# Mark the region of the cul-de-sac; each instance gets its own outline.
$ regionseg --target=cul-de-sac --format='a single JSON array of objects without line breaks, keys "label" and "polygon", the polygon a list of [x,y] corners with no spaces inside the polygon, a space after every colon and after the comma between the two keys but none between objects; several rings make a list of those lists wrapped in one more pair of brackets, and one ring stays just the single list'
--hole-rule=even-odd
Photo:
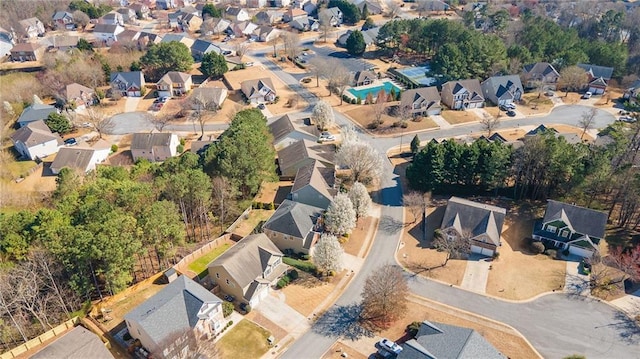
[{"label": "cul-de-sac", "polygon": [[0,7],[0,359],[640,359],[640,2],[625,0],[3,0]]}]

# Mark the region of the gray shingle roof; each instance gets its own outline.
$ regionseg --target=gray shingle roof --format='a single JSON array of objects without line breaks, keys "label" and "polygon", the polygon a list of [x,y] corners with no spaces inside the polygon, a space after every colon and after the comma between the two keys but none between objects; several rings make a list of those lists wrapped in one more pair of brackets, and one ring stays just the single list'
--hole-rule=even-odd
[{"label": "gray shingle roof", "polygon": [[90,163],[94,153],[94,149],[89,148],[67,147],[63,147],[58,152],[54,160],[51,165],[51,168],[59,170],[66,167],[72,169],[77,169],[82,171],[86,171]]},{"label": "gray shingle roof", "polygon": [[113,24],[108,24],[98,23],[100,24],[96,24],[93,30],[94,33],[104,33],[113,34],[117,31],[116,30],[121,26]]},{"label": "gray shingle roof", "polygon": [[602,78],[606,80],[610,80],[614,70],[612,67],[608,67],[588,64],[579,63],[577,66],[583,69],[593,78]]},{"label": "gray shingle roof", "polygon": [[170,283],[160,291],[125,315],[125,320],[138,323],[155,343],[161,342],[167,335],[190,328],[194,328],[199,319],[197,315],[204,303],[222,303],[219,298],[197,283],[183,275]]},{"label": "gray shingle roof", "polygon": [[305,204],[296,202],[289,200],[284,200],[275,212],[263,226],[263,228],[288,235],[298,238],[306,238],[315,226],[315,223],[322,213],[323,209]]},{"label": "gray shingle roof", "polygon": [[456,94],[460,92],[465,90],[469,92],[469,101],[483,101],[484,99],[481,88],[480,83],[477,79],[467,79],[465,80],[449,81],[443,85],[442,90],[443,94],[445,92]]},{"label": "gray shingle roof", "polygon": [[57,112],[54,106],[43,104],[34,103],[30,106],[24,109],[17,121],[22,127],[27,123],[46,119],[50,113]]},{"label": "gray shingle roof", "polygon": [[143,73],[140,71],[131,71],[129,72],[117,72],[111,73],[110,82],[113,82],[117,78],[121,78],[126,84],[126,88],[133,86],[140,88],[143,86],[144,80]]},{"label": "gray shingle roof", "polygon": [[291,132],[295,131],[295,127],[294,127],[289,115],[284,115],[277,120],[268,125],[270,131],[274,138],[274,143],[277,143],[284,138]]},{"label": "gray shingle roof", "polygon": [[508,75],[506,76],[493,76],[489,78],[482,83],[483,90],[486,89],[490,89],[492,95],[499,99],[505,94],[508,93],[514,94],[517,89],[520,93],[524,93],[524,92],[519,75]]},{"label": "gray shingle roof", "polygon": [[134,133],[130,148],[133,150],[150,150],[154,148],[154,147],[169,146],[171,141],[172,133]]},{"label": "gray shingle roof", "polygon": [[63,143],[59,135],[52,133],[43,120],[39,120],[27,124],[27,125],[19,129],[11,135],[11,139],[15,142],[23,142],[27,147],[31,147],[43,144],[52,140],[57,140],[59,145]]},{"label": "gray shingle roof", "polygon": [[477,332],[472,329],[440,323],[432,323],[425,320],[421,325],[416,338],[408,341],[402,345],[403,351],[396,357],[400,359],[503,359],[506,357],[502,354]]},{"label": "gray shingle roof", "polygon": [[451,197],[448,202],[443,219],[441,228],[446,228],[453,227],[461,234],[465,231],[469,231],[475,237],[482,234],[486,234],[496,246],[500,245],[500,236],[506,213],[506,209],[500,207],[479,203],[456,197]]},{"label": "gray shingle roof", "polygon": [[47,345],[42,349],[30,357],[30,359],[84,359],[88,358],[97,359],[113,359],[114,357],[109,351],[97,335],[81,326],[77,326]]},{"label": "gray shingle roof", "polygon": [[587,208],[552,200],[548,200],[547,206],[543,220],[544,223],[559,219],[570,222],[566,224],[573,228],[576,232],[600,239],[604,239],[607,220],[607,213]]},{"label": "gray shingle roof", "polygon": [[539,74],[543,76],[546,76],[550,74],[554,74],[558,76],[560,75],[556,70],[550,63],[544,62],[540,62],[536,63],[530,64],[524,66],[524,72],[531,75],[535,74]]},{"label": "gray shingle roof", "polygon": [[216,45],[206,40],[196,39],[191,48],[192,51],[196,51],[204,54],[208,53],[212,51],[218,54],[222,53],[221,52],[220,48]]},{"label": "gray shingle roof", "polygon": [[402,92],[401,99],[401,106],[408,106],[412,108],[414,103],[421,104],[425,102],[427,103],[426,109],[428,109],[436,107],[440,107],[441,98],[436,87],[432,86],[433,87],[425,87],[414,89],[407,90]]},{"label": "gray shingle roof", "polygon": [[287,170],[308,159],[314,159],[324,163],[333,163],[334,159],[334,153],[329,151],[325,146],[316,144],[307,140],[300,140],[284,148],[277,152],[278,159],[278,163],[281,173],[286,173]]},{"label": "gray shingle roof", "polygon": [[159,83],[166,83],[170,84],[177,83],[183,84],[187,82],[191,77],[191,74],[175,71],[168,71],[159,81]]},{"label": "gray shingle roof", "polygon": [[327,169],[319,162],[314,160],[314,162],[306,166],[300,168],[297,173],[291,191],[293,193],[307,186],[311,186],[331,201],[333,197],[329,190],[331,186],[328,184],[334,182],[330,180],[328,171],[323,171],[323,169]]}]

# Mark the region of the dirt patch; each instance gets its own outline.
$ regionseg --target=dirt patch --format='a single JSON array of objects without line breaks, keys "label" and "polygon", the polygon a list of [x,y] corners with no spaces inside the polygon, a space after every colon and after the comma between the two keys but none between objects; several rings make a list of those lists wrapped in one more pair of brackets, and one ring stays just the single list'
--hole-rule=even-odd
[{"label": "dirt patch", "polygon": [[365,243],[366,239],[369,234],[370,226],[374,218],[367,216],[369,217],[362,218],[358,220],[357,225],[349,237],[342,245],[345,252],[352,255],[357,256]]},{"label": "dirt patch", "polygon": [[561,99],[564,104],[575,104],[579,103],[583,101],[581,98],[582,94],[576,93],[571,92],[567,94],[563,93],[557,92],[558,97]]},{"label": "dirt patch", "polygon": [[278,182],[264,182],[262,183],[258,193],[254,199],[254,202],[265,203],[275,203],[276,205],[282,202],[285,198],[282,198],[283,192],[289,193],[293,185],[293,181],[282,181]]},{"label": "dirt patch", "polygon": [[[427,117],[422,118],[422,120],[418,122],[414,121],[407,121],[407,128],[402,128],[399,126],[394,127],[395,122],[400,121],[396,118],[386,114],[380,119],[384,122],[375,129],[368,129],[369,132],[376,134],[395,134],[405,132],[421,131],[424,130],[438,128],[438,127],[434,121]],[[359,125],[363,128],[367,128],[374,118],[374,109],[372,105],[351,105],[356,107],[343,113],[348,116]]]},{"label": "dirt patch", "polygon": [[441,116],[449,123],[453,125],[477,121],[481,120],[473,111],[468,111],[444,110],[446,111],[442,111]]},{"label": "dirt patch", "polygon": [[553,103],[548,97],[543,94],[533,93],[524,94],[516,111],[518,111],[526,116],[549,113],[553,107]]},{"label": "dirt patch", "polygon": [[341,106],[340,104],[341,102],[339,96],[334,95],[329,93],[328,82],[324,79],[320,79],[317,81],[316,77],[311,74],[308,78],[312,80],[310,82],[306,82],[302,81],[301,85],[320,99],[328,103],[333,106],[336,111],[344,112],[350,109],[355,108],[356,105],[352,105],[347,103],[343,101]]},{"label": "dirt patch", "polygon": [[294,283],[289,285],[281,290],[285,297],[286,304],[305,316],[309,316],[333,290],[338,282],[337,277],[330,282],[324,282],[317,278],[305,272],[299,271],[299,278]]},{"label": "dirt patch", "polygon": [[260,209],[253,209],[249,214],[248,218],[242,220],[234,230],[233,233],[242,237],[244,237],[252,233],[257,226],[271,217],[275,210]]},{"label": "dirt patch", "polygon": [[[322,357],[322,359],[340,359],[347,358],[362,359],[366,359],[369,357],[357,351],[353,348],[347,342],[337,341]],[[347,356],[342,356],[344,352]]]}]

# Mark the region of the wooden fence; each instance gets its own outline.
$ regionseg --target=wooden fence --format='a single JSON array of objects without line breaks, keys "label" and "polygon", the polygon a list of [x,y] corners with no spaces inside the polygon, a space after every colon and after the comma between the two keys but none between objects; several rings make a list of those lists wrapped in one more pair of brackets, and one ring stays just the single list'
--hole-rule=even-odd
[{"label": "wooden fence", "polygon": [[241,222],[249,217],[249,213],[251,212],[253,206],[249,206],[226,230],[225,233],[230,234],[228,233],[232,233]]},{"label": "wooden fence", "polygon": [[37,337],[30,340],[25,343],[18,346],[0,355],[0,359],[10,359],[15,358],[24,353],[37,347],[41,345],[48,340],[63,334],[69,329],[72,328],[80,322],[79,317],[75,317],[59,325]]}]

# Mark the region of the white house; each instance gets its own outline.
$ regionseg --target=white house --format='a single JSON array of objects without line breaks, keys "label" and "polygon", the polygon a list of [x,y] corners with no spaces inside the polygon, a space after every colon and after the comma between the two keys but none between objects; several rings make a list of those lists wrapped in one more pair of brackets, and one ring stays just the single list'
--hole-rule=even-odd
[{"label": "white house", "polygon": [[118,35],[125,31],[125,28],[119,25],[105,24],[96,24],[93,30],[94,35],[96,39],[104,42],[108,46],[119,40],[118,39]]},{"label": "white house", "polygon": [[177,148],[180,143],[177,135],[169,133],[134,133],[131,145],[131,153],[134,161],[142,158],[152,162],[160,162],[177,155]]},{"label": "white house", "polygon": [[100,140],[90,147],[86,146],[70,147],[64,147],[60,149],[50,167],[52,173],[57,175],[63,168],[69,168],[83,173],[87,173],[95,169],[97,164],[104,162],[108,157],[110,153],[110,146],[105,140]]},{"label": "white house", "polygon": [[34,160],[40,158],[44,158],[52,154],[56,153],[63,144],[62,140],[58,134],[53,134],[43,120],[38,120],[27,124],[23,127],[19,129],[11,135],[11,139],[17,151],[22,156]]}]

